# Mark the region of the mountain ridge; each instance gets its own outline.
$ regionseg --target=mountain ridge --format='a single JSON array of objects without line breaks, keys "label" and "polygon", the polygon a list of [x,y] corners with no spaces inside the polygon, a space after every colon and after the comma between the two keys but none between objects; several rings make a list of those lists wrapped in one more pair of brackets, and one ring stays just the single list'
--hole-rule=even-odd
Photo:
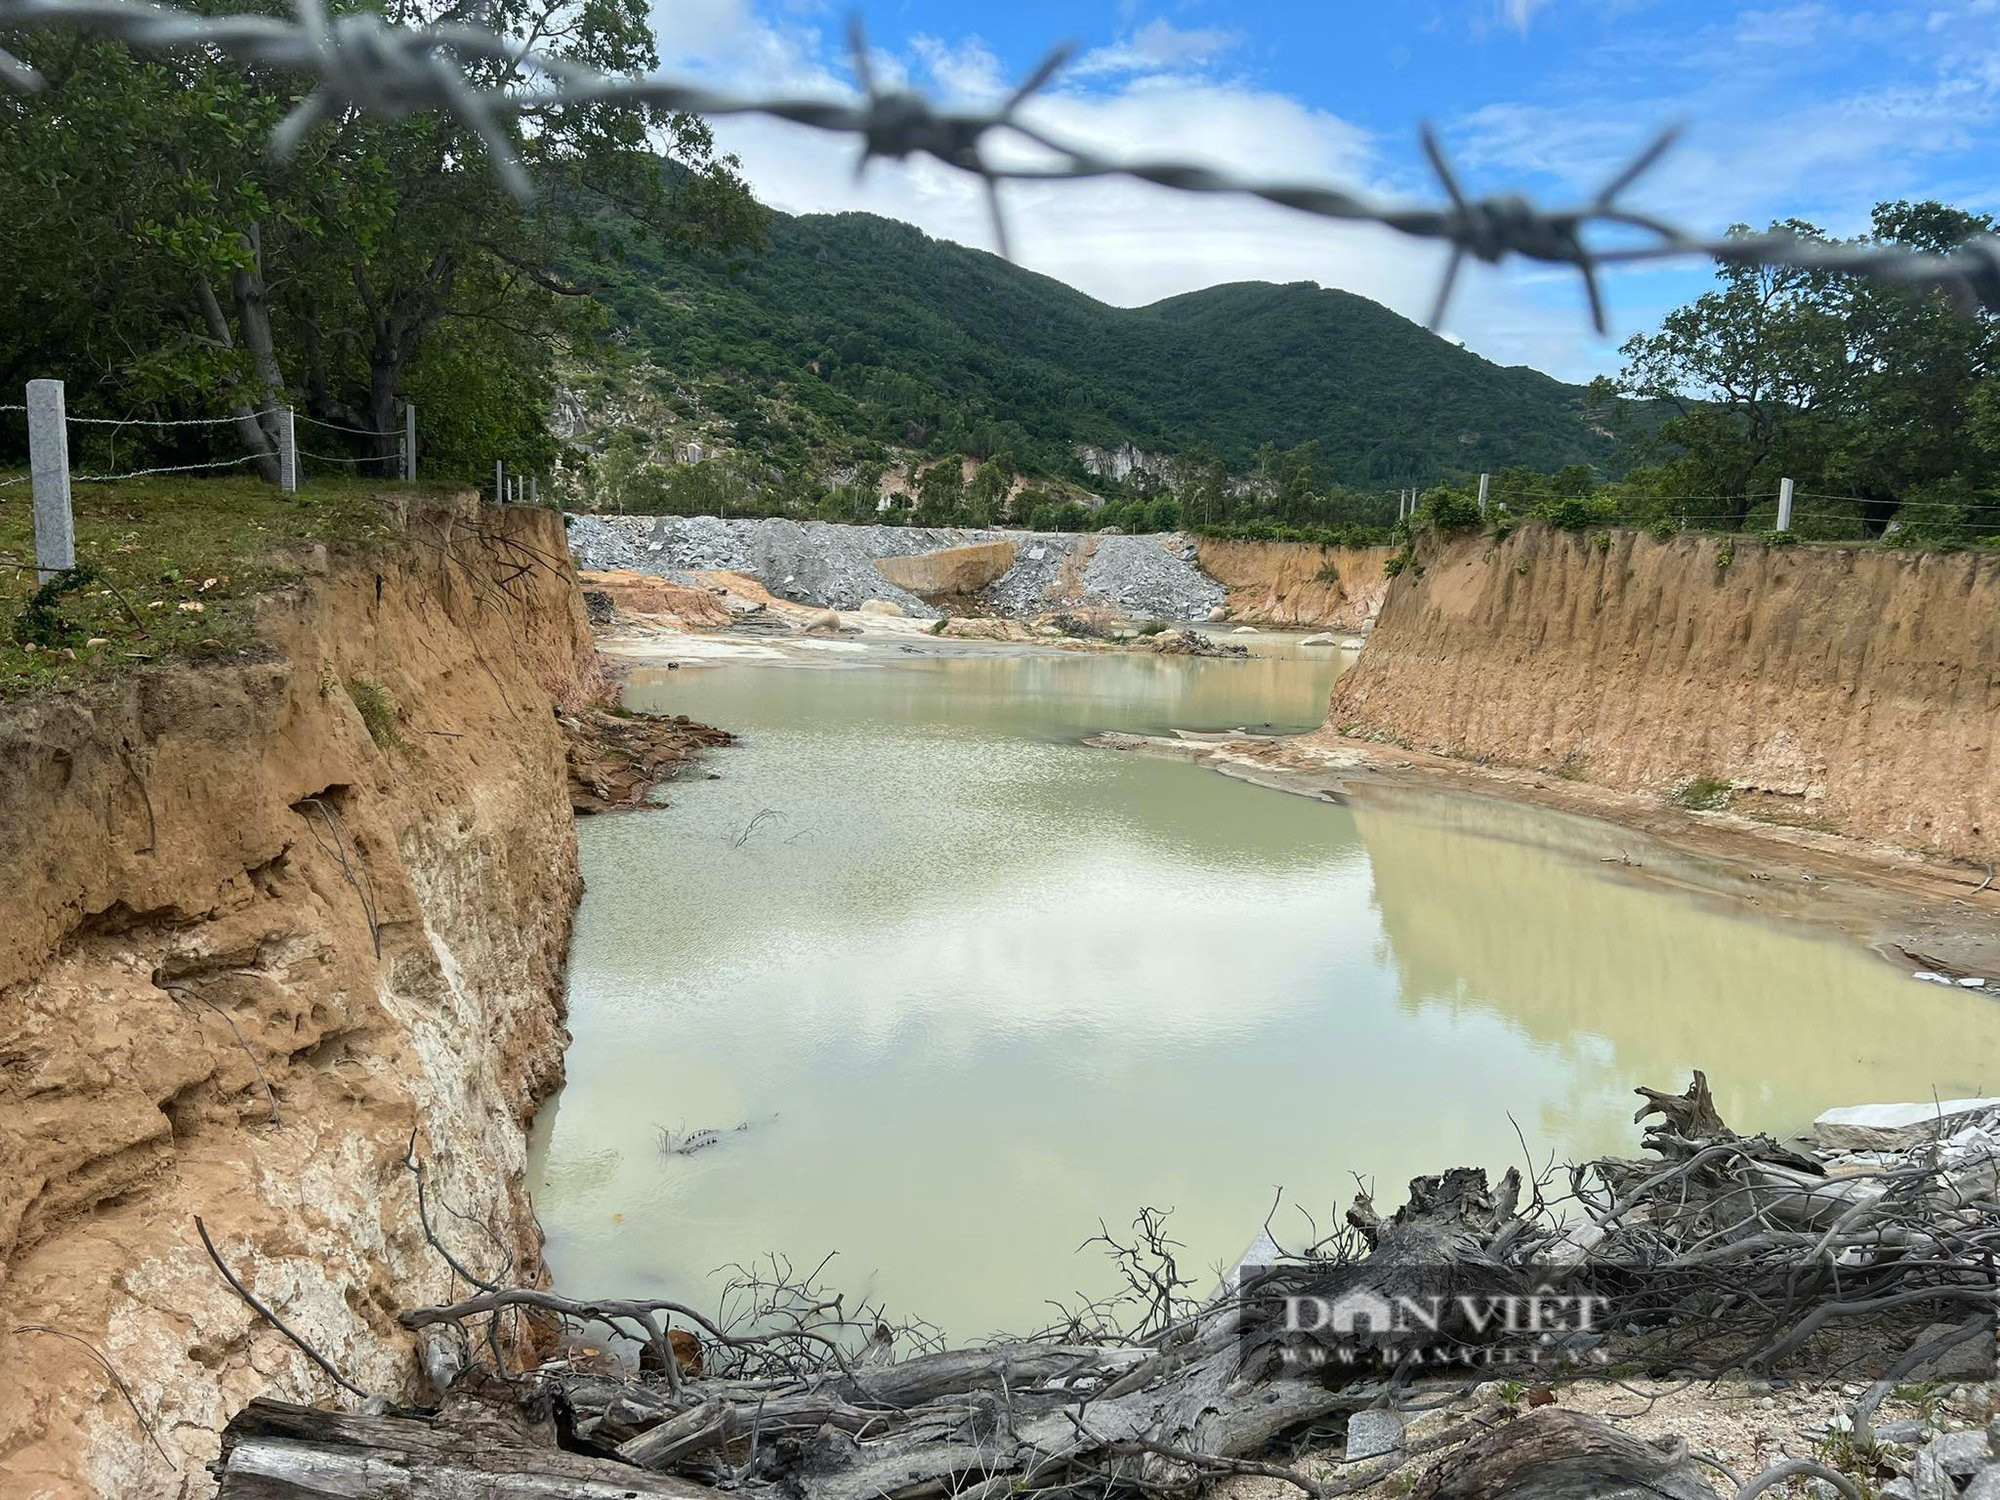
[{"label": "mountain ridge", "polygon": [[628,353],[651,363],[726,443],[782,467],[822,473],[894,458],[896,453],[1008,457],[1023,472],[1075,476],[1081,445],[1215,459],[1238,474],[1257,467],[1261,450],[1319,443],[1318,463],[1339,483],[1376,488],[1424,485],[1482,469],[1607,463],[1614,445],[1588,408],[1588,391],[1526,366],[1500,366],[1355,293],[1309,283],[1229,282],[1128,308],[1102,302],[1060,280],[870,213],[772,215],[763,250],[735,268],[677,260],[635,244],[625,262],[593,268]]}]

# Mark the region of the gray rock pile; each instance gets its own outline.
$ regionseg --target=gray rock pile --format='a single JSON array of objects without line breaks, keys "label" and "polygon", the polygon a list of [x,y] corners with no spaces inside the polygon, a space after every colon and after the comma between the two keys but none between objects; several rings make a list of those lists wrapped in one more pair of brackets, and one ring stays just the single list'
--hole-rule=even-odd
[{"label": "gray rock pile", "polygon": [[985,591],[986,602],[1009,617],[1028,618],[1051,611],[1086,607],[1113,610],[1135,619],[1204,620],[1225,601],[1225,589],[1196,566],[1193,540],[1178,533],[1136,536],[851,525],[771,519],[726,519],[704,516],[635,517],[575,515],[570,518],[569,545],[581,569],[626,568],[685,581],[694,570],[726,570],[749,574],[779,597],[831,609],[854,610],[869,598],[891,601],[913,618],[936,619],[940,611],[888,581],[873,564],[877,558],[925,554],[985,541],[1008,540],[1018,544],[1014,567]]}]

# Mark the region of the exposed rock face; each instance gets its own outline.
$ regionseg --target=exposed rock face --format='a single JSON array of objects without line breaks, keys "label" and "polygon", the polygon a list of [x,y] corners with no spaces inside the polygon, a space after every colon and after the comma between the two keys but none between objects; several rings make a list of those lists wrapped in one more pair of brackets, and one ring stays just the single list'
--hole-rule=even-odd
[{"label": "exposed rock face", "polygon": [[981,591],[1005,575],[1014,565],[1018,546],[1014,541],[997,541],[971,544],[918,555],[877,558],[874,565],[892,584],[927,599],[939,596],[970,595]]},{"label": "exposed rock face", "polygon": [[1199,567],[1226,587],[1230,619],[1279,628],[1329,627],[1352,633],[1368,630],[1379,612],[1389,583],[1384,567],[1394,548],[1334,548],[1300,543],[1203,539],[1196,544]]},{"label": "exposed rock face", "polygon": [[1714,778],[1737,788],[1733,808],[1979,860],[2000,860],[2000,557],[1809,548],[1767,549],[1752,540],[1683,536],[1660,542],[1638,533],[1575,534],[1527,525],[1502,542],[1467,537],[1446,546],[1394,580],[1369,645],[1335,688],[1328,728],[1379,734],[1424,750],[1485,755],[1623,788],[1666,790],[1691,777]]},{"label": "exposed rock face", "polygon": [[604,595],[615,609],[628,613],[660,618],[688,629],[726,626],[732,617],[725,603],[712,589],[678,583],[653,575],[631,570],[610,570],[582,575],[587,592]]},{"label": "exposed rock face", "polygon": [[[423,539],[335,558],[328,572],[265,606],[266,660],[137,676],[88,694],[30,700],[0,712],[0,1175],[0,1493],[32,1495],[206,1495],[214,1429],[252,1396],[327,1397],[329,1382],[222,1284],[195,1237],[199,1214],[236,1273],[359,1385],[392,1396],[410,1394],[417,1369],[392,1313],[418,1291],[448,1292],[450,1275],[421,1237],[405,1150],[412,1137],[427,1166],[440,1235],[482,1273],[534,1276],[540,1244],[524,1191],[525,1120],[562,1070],[562,971],[579,878],[556,705],[581,709],[597,689],[589,635],[557,516],[530,509],[423,517]],[[104,1355],[159,1438],[157,1452],[91,1352]]]}]

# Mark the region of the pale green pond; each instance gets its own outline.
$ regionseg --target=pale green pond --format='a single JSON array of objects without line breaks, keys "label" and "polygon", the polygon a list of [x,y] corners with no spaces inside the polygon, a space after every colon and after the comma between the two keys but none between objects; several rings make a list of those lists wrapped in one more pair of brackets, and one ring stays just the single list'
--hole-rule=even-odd
[{"label": "pale green pond", "polygon": [[[1385,1212],[1415,1173],[1520,1160],[1512,1116],[1539,1158],[1635,1149],[1633,1085],[1679,1087],[1701,1065],[1738,1129],[1796,1130],[1833,1103],[1971,1095],[1996,1083],[2000,1006],[1982,996],[1914,983],[1853,944],[1644,885],[1601,860],[1603,830],[1514,806],[1443,796],[1348,808],[1252,787],[1185,763],[1082,747],[1084,733],[1317,724],[1340,657],[1283,644],[1284,657],[1222,663],[1137,656],[909,658],[840,668],[731,664],[636,672],[628,701],[734,729],[742,742],[709,758],[722,779],[676,784],[670,806],[581,823],[587,886],[572,955],[568,1084],[539,1120],[531,1181],[557,1286],[567,1293],[714,1299],[717,1268],[776,1250],[807,1266],[833,1250],[832,1279],[969,1338],[1044,1324],[1048,1298],[1108,1290],[1105,1266],[1080,1243],[1146,1205],[1167,1208],[1189,1266],[1232,1261],[1256,1235],[1278,1189],[1326,1225],[1362,1175],[1379,1183]],[[663,1152],[659,1132],[722,1131],[691,1156]]]}]

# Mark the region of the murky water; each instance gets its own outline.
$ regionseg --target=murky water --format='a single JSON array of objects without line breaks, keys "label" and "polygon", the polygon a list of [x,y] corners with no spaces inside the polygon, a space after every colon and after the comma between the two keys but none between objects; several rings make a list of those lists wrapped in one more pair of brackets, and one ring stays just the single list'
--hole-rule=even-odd
[{"label": "murky water", "polygon": [[[712,1269],[776,1250],[805,1265],[834,1250],[833,1279],[969,1337],[1046,1322],[1046,1298],[1108,1289],[1105,1267],[1079,1243],[1144,1206],[1170,1207],[1188,1266],[1231,1260],[1256,1234],[1277,1190],[1325,1224],[1361,1174],[1380,1182],[1385,1211],[1416,1172],[1517,1160],[1516,1123],[1538,1158],[1633,1148],[1633,1085],[1682,1086],[1692,1066],[1708,1068],[1724,1116],[1739,1128],[1797,1129],[1835,1102],[1967,1095],[1996,1083],[2000,1009],[1991,999],[1914,983],[1853,946],[1643,885],[1599,857],[1619,841],[1600,827],[1479,799],[1415,797],[1350,809],[1257,789],[1183,763],[1082,748],[1081,733],[1317,723],[1338,658],[1290,649],[1286,657],[1233,664],[1133,656],[903,661],[837,670],[735,665],[637,674],[631,701],[739,730],[743,743],[712,758],[723,779],[676,786],[671,808],[587,821],[580,827],[589,886],[573,951],[569,1083],[539,1123],[534,1190],[557,1283],[567,1292],[714,1296]],[[660,1132],[722,1134],[689,1156],[663,1152]]]}]

